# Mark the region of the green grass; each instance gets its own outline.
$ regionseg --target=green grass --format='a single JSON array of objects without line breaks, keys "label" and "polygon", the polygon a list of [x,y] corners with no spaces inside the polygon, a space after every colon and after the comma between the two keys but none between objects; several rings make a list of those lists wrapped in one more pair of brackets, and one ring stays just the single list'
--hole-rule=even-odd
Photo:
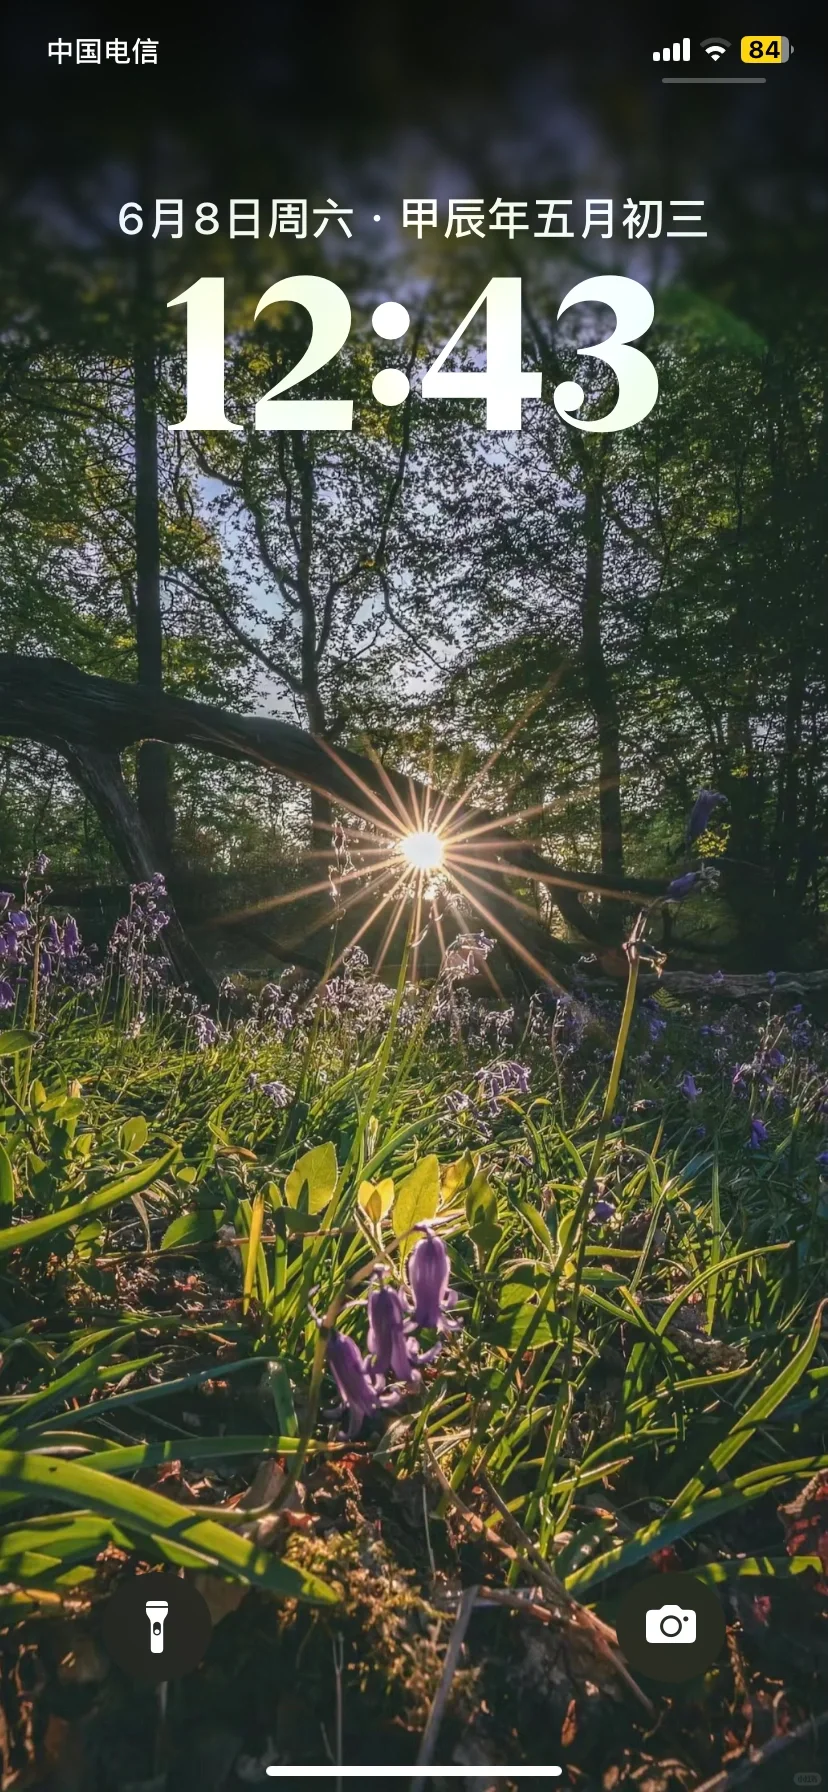
[{"label": "green grass", "polygon": [[[538,1550],[579,1601],[612,1600],[616,1580],[667,1547],[711,1577],[798,1572],[813,1560],[786,1556],[774,1507],[828,1462],[828,1360],[822,1328],[827,1233],[816,1161],[823,1126],[815,1056],[788,1061],[775,1135],[763,1152],[746,1149],[747,1118],[763,1094],[757,1083],[741,1109],[722,1066],[704,1071],[706,1132],[641,1034],[636,949],[613,1050],[609,1008],[592,1019],[582,1052],[563,1057],[554,1035],[518,1043],[532,1070],[531,1093],[504,1095],[492,1113],[480,1102],[477,1069],[495,1054],[462,1028],[435,1029],[401,980],[381,1028],[323,1008],[281,1040],[264,1025],[240,1024],[202,1051],[186,1026],[161,1012],[139,1032],[70,1001],[28,1034],[0,1033],[0,1320],[4,1355],[0,1397],[0,1603],[55,1609],[69,1591],[94,1582],[98,1555],[111,1545],[147,1559],[205,1568],[276,1594],[325,1603],[337,1589],[241,1536],[235,1506],[172,1502],[150,1484],[169,1460],[251,1476],[264,1455],[283,1456],[288,1472],[283,1503],[308,1458],[340,1450],[320,1314],[366,1346],[365,1291],[377,1269],[401,1285],[419,1221],[432,1221],[448,1245],[463,1324],[395,1414],[370,1421],[359,1442],[401,1478],[440,1467],[443,1510],[457,1497],[497,1528],[503,1520],[484,1492],[492,1485],[521,1528],[512,1581]],[[666,1016],[665,1046],[686,1056],[697,1018],[686,1010]],[[261,1092],[269,1078],[285,1082],[292,1099],[279,1109]],[[222,1431],[211,1433],[208,1391],[222,1387]]]}]

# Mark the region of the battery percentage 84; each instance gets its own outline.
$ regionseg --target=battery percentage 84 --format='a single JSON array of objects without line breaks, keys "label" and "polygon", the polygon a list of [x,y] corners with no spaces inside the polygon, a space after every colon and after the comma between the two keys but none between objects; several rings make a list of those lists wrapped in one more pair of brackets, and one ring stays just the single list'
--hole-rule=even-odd
[{"label": "battery percentage 84", "polygon": [[741,60],[750,64],[777,65],[787,61],[791,53],[791,47],[789,37],[781,35],[771,35],[754,34],[741,37]]}]

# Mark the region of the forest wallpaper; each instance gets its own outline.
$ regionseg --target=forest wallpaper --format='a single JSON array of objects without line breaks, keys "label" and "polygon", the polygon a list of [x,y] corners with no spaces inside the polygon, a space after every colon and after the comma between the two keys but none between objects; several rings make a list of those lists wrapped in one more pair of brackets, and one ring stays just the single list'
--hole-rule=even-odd
[{"label": "forest wallpaper", "polygon": [[[599,8],[588,45],[574,12],[526,1],[477,26],[427,5],[409,19],[366,3],[320,22],[293,4],[191,31],[182,22],[94,38],[50,5],[4,23],[0,249],[0,1777],[1,1792],[229,1792],[315,1766],[439,1782],[441,1762],[481,1787],[536,1772],[587,1792],[713,1792],[819,1784],[828,1767],[828,1327],[824,1321],[828,1232],[828,324],[824,64],[805,28],[764,84],[662,83],[648,31]],[[676,1610],[696,1585],[700,1642],[660,1677],[630,1630],[636,1600]],[[170,1673],[130,1658],[113,1615],[134,1586],[169,1605]],[[179,1596],[203,1639],[176,1657]]]}]

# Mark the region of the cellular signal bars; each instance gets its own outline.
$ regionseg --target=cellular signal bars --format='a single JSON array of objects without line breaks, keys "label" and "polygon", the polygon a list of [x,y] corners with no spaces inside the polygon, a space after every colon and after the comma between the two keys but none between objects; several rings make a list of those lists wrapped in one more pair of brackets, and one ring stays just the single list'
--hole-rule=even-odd
[{"label": "cellular signal bars", "polygon": [[688,62],[690,58],[690,37],[684,37],[679,44],[678,40],[672,44],[672,49],[667,45],[661,50],[653,51],[653,62],[677,62],[681,61]]}]

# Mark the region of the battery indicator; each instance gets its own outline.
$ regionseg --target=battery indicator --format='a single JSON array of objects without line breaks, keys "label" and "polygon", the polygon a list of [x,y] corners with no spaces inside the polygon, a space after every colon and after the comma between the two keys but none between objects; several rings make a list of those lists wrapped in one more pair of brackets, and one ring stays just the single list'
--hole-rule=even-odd
[{"label": "battery indicator", "polygon": [[741,60],[746,63],[765,66],[787,62],[792,52],[792,48],[788,36],[754,34],[741,37]]}]

